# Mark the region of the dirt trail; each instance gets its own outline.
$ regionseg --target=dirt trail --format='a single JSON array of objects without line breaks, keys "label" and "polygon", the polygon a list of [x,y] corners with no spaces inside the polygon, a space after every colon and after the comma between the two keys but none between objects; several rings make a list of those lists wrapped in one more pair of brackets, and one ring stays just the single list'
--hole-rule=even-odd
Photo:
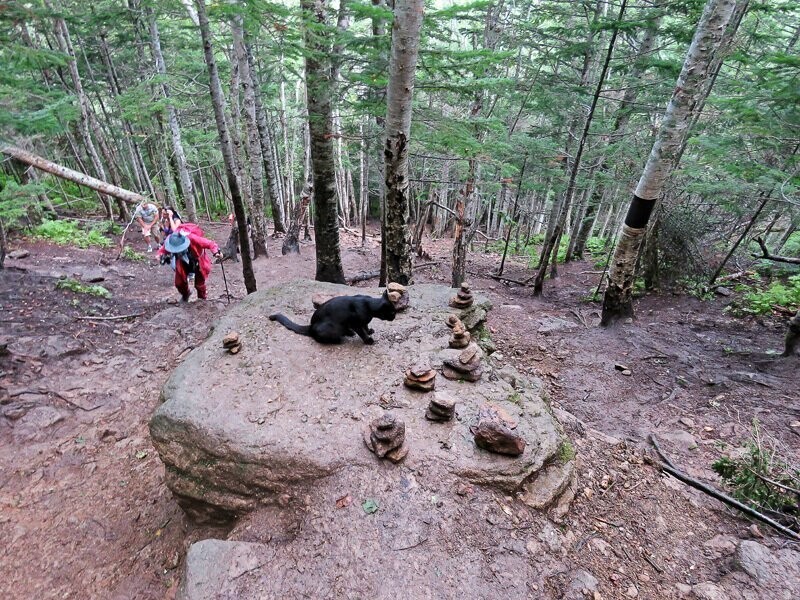
[{"label": "dirt trail", "polygon": [[[21,239],[11,246],[31,251],[27,258],[5,261],[8,268],[0,273],[0,337],[11,339],[11,355],[0,356],[0,577],[7,597],[165,598],[173,596],[189,542],[225,533],[190,525],[163,485],[163,468],[148,438],[147,424],[168,373],[187,351],[204,339],[212,322],[226,309],[221,272],[216,265],[209,284],[209,301],[177,306],[169,268],[158,266],[150,254],[147,262],[112,261],[115,250],[81,250]],[[647,296],[637,304],[638,321],[610,332],[597,328],[597,305],[582,303],[599,278],[585,262],[566,266],[538,300],[527,289],[505,285],[485,276],[498,257],[475,254],[468,266],[473,287],[489,293],[496,305],[488,320],[500,353],[519,368],[541,377],[557,411],[574,441],[580,459],[578,496],[564,524],[544,531],[530,554],[558,556],[565,568],[552,574],[553,590],[597,589],[601,597],[676,597],[678,585],[717,581],[728,573],[731,550],[718,536],[748,538],[750,525],[714,501],[657,474],[642,462],[641,449],[646,434],[656,432],[674,461],[696,476],[713,481],[710,465],[724,444],[740,445],[754,416],[798,457],[800,431],[790,425],[799,419],[797,359],[779,360],[764,353],[780,346],[783,323],[733,320],[723,313],[720,301],[705,303],[683,296]],[[270,240],[270,259],[255,262],[259,288],[314,274],[313,245],[303,245],[301,256],[280,257],[280,240]],[[363,249],[357,236],[342,234],[343,258],[347,274],[376,269],[379,246],[373,237]],[[113,297],[101,299],[54,288],[58,277],[77,273],[87,279],[102,276]],[[418,281],[449,282],[449,240],[430,243],[427,248],[437,263],[417,270]],[[238,264],[225,264],[230,291],[240,299],[245,293]],[[206,228],[219,241],[226,239],[226,227],[213,225]],[[522,276],[524,264],[511,260],[507,275]],[[89,316],[128,316],[124,319],[91,320]],[[616,363],[630,368],[629,377],[614,368]]]}]

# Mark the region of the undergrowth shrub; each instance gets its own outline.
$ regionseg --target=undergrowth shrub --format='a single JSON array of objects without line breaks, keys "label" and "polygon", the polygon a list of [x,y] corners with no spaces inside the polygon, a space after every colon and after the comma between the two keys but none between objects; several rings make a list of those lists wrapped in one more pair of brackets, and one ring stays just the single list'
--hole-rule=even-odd
[{"label": "undergrowth shrub", "polygon": [[789,464],[783,453],[781,446],[772,438],[761,431],[759,421],[754,419],[750,440],[741,455],[735,458],[723,457],[713,463],[712,468],[722,479],[735,498],[759,510],[769,509],[785,515],[797,525],[797,516],[800,511],[800,497],[791,491],[800,489],[800,469]]},{"label": "undergrowth shrub", "polygon": [[789,276],[785,283],[780,281],[771,283],[765,290],[754,290],[744,294],[743,301],[738,307],[739,312],[758,315],[770,313],[778,306],[793,311],[800,309],[800,275]]},{"label": "undergrowth shrub", "polygon": [[87,248],[91,246],[106,247],[112,246],[113,242],[102,233],[98,228],[82,229],[76,221],[68,220],[54,220],[43,222],[34,229],[34,235],[41,239],[45,239],[60,245],[72,245],[81,248]]},{"label": "undergrowth shrub", "polygon": [[90,285],[84,284],[73,278],[66,278],[58,281],[56,285],[56,289],[62,289],[78,293],[86,294],[98,297],[107,298],[111,298],[111,292],[103,286],[94,284]]}]

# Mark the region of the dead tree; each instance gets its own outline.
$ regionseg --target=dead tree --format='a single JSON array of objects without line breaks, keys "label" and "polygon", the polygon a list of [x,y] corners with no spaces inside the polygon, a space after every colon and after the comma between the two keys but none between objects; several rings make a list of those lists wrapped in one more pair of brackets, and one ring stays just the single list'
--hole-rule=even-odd
[{"label": "dead tree", "polygon": [[300,254],[299,240],[300,229],[307,216],[309,203],[312,195],[313,185],[310,181],[307,181],[302,191],[300,200],[295,207],[291,222],[283,242],[281,251],[282,255],[291,254]]}]

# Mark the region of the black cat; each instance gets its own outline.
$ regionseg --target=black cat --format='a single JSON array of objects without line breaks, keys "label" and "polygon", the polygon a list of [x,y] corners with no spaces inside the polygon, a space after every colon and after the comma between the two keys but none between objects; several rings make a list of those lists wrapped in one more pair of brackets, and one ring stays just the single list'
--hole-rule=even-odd
[{"label": "black cat", "polygon": [[374,344],[374,339],[370,336],[374,331],[367,326],[373,318],[390,321],[395,319],[396,310],[385,294],[378,298],[362,295],[334,297],[317,308],[312,315],[310,324],[306,326],[296,324],[282,314],[269,315],[270,320],[277,321],[293,332],[311,337],[321,344],[340,344],[344,337],[356,334],[367,344]]}]

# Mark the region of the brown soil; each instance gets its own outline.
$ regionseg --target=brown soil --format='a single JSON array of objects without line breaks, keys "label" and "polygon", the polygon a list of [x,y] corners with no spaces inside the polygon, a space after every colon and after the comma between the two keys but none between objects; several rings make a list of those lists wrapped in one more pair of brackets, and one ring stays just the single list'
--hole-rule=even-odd
[{"label": "brown soil", "polygon": [[[209,301],[178,305],[170,270],[148,255],[148,262],[113,261],[117,251],[60,247],[34,240],[17,240],[12,247],[30,249],[30,257],[7,261],[0,275],[0,337],[10,339],[13,353],[0,358],[0,580],[8,598],[100,597],[105,598],[172,598],[189,544],[205,537],[224,537],[227,532],[191,525],[163,485],[163,468],[149,440],[147,426],[168,373],[187,351],[204,339],[213,321],[226,309],[222,272],[216,265],[209,282]],[[502,283],[485,276],[500,260],[496,255],[475,253],[468,266],[472,288],[488,294],[496,304],[488,323],[501,354],[518,368],[544,379],[547,393],[574,443],[579,457],[579,494],[566,521],[529,551],[557,556],[566,569],[551,574],[550,588],[561,590],[580,568],[596,576],[602,597],[676,597],[676,584],[719,580],[730,568],[727,551],[705,543],[721,533],[739,538],[765,535],[764,544],[780,543],[765,527],[756,528],[715,501],[660,474],[641,460],[646,436],[655,432],[674,462],[696,477],[719,484],[709,466],[727,448],[745,443],[753,417],[785,444],[794,462],[800,460],[797,358],[779,359],[765,352],[780,347],[784,324],[778,319],[743,321],[726,316],[722,299],[704,303],[686,296],[651,295],[637,301],[637,321],[612,330],[599,329],[598,305],[583,302],[600,277],[585,261],[561,267],[558,280],[548,280],[543,298],[532,298],[530,289]],[[270,240],[270,259],[255,262],[259,287],[314,275],[314,244],[303,245],[301,256],[280,257],[280,240]],[[377,269],[379,245],[373,236],[362,249],[359,236],[342,233],[343,263],[348,274]],[[58,275],[101,269],[112,298],[101,299],[54,288]],[[425,246],[437,263],[416,270],[418,281],[449,283],[449,239]],[[237,298],[245,296],[239,264],[225,263],[230,292]],[[528,276],[522,262],[510,260],[505,274],[514,279]],[[209,236],[225,241],[226,227],[206,226]],[[135,315],[125,320],[91,320],[78,317]],[[629,377],[614,368],[616,363],[629,368]],[[111,266],[97,266],[104,257]]]}]

